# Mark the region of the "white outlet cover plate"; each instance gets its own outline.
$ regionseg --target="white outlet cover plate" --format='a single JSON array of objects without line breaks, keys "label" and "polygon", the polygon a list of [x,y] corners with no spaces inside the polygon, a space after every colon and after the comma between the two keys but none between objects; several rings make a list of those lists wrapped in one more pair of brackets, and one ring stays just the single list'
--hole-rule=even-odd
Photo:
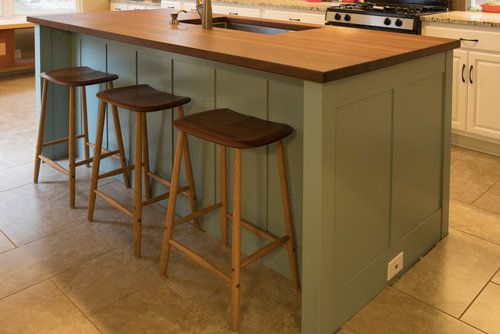
[{"label": "white outlet cover plate", "polygon": [[404,254],[405,253],[401,252],[394,258],[388,263],[387,278],[388,282],[389,281],[395,276],[403,269],[404,263]]}]

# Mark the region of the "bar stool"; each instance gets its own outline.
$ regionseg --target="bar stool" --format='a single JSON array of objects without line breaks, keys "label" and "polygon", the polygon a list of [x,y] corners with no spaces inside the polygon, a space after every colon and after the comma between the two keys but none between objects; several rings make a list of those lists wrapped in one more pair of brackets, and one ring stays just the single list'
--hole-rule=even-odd
[{"label": "bar stool", "polygon": [[[94,157],[88,209],[88,220],[93,222],[96,195],[100,196],[103,200],[126,215],[134,219],[134,253],[137,258],[141,256],[142,207],[170,198],[171,190],[151,198],[151,178],[171,189],[171,182],[150,172],[146,113],[176,108],[179,118],[184,117],[183,105],[191,101],[190,97],[182,97],[159,91],[147,85],[135,85],[98,92],[97,96],[100,100],[100,104],[97,129],[96,150]],[[99,175],[99,170],[101,157],[100,150],[102,146],[105,112],[107,103],[111,104],[114,108],[119,107],[134,112],[136,116],[135,131],[135,158],[134,165],[127,166]],[[134,207],[132,212],[114,199],[98,190],[98,180],[127,172],[134,169]],[[197,211],[195,190],[188,143],[184,141],[182,147],[185,157],[185,172],[188,185],[175,190],[175,194],[185,194],[189,199],[192,211]],[[147,200],[142,201],[142,170],[144,174],[144,186]],[[200,226],[198,219],[193,219],[196,226]]]},{"label": "bar stool", "polygon": [[[86,86],[103,83],[107,83],[108,88],[113,88],[113,80],[119,79],[117,75],[104,73],[87,67],[74,67],[54,70],[42,73],[41,76],[43,82],[42,91],[42,101],[36,148],[34,172],[34,183],[38,183],[41,160],[53,168],[69,177],[70,208],[75,208],[75,168],[82,165],[89,167],[89,164],[92,160],[89,155],[89,147],[96,148],[89,141],[87,111],[86,90]],[[58,139],[43,143],[48,86],[48,82],[69,87],[69,114],[68,137]],[[44,147],[58,144],[68,142],[68,149],[69,169],[63,167],[55,161],[41,154]],[[110,152],[106,150],[103,151],[102,157],[115,157],[120,159],[122,165],[125,166],[125,157],[117,110],[113,108],[113,116],[115,125],[118,144],[118,150]],[[83,134],[76,134],[75,96],[77,87],[80,87],[81,91],[82,126]],[[75,162],[75,147],[76,139],[84,138],[84,160]],[[128,176],[123,176],[127,185],[128,185]]]},{"label": "bar stool", "polygon": [[[218,109],[190,115],[184,118],[177,119],[174,124],[179,131],[173,169],[171,197],[168,204],[160,269],[160,275],[166,275],[169,260],[170,248],[174,247],[223,280],[231,285],[231,332],[237,332],[239,327],[240,273],[241,269],[281,246],[287,247],[291,274],[291,282],[293,287],[298,289],[299,282],[291,212],[289,201],[289,193],[284,155],[283,139],[292,133],[293,129],[288,125],[272,122],[241,114],[228,109]],[[286,236],[278,237],[241,218],[241,150],[259,147],[273,143],[277,144],[277,156],[284,213]],[[199,210],[186,217],[174,220],[180,168],[184,143],[187,139],[186,134],[220,145],[220,192],[221,202]],[[225,273],[183,244],[172,238],[174,226],[188,221],[192,217],[198,217],[220,208],[221,242],[227,246],[227,218],[232,219],[232,271],[230,276]],[[240,261],[240,232],[242,227],[271,242]],[[226,146],[234,149],[233,168],[233,214],[228,214],[227,209],[227,189]]]}]

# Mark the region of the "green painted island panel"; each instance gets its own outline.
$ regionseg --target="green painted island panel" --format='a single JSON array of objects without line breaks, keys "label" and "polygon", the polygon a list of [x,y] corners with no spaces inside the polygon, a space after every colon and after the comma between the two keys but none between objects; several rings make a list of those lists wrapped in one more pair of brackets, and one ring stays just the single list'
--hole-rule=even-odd
[{"label": "green painted island panel", "polygon": [[[328,83],[315,83],[98,38],[37,26],[37,74],[49,69],[75,65],[85,65],[120,75],[116,85],[149,84],[158,89],[193,98],[185,107],[186,115],[214,108],[231,108],[239,112],[292,125],[296,131],[285,141],[293,215],[302,279],[302,333],[332,333],[387,285],[387,263],[402,250],[405,254],[405,272],[447,232],[449,169],[449,133],[451,52],[438,54],[387,68]],[[278,235],[283,233],[283,213],[274,145],[243,152],[243,217]],[[219,199],[219,154],[216,146],[190,137],[190,142],[199,206],[210,205]],[[148,114],[150,161],[153,171],[167,178],[171,175],[172,155],[176,139],[172,121],[178,116],[171,110]],[[47,137],[65,136],[67,120],[67,88],[52,89],[48,109],[50,121]],[[131,163],[134,144],[134,117],[129,111],[119,110],[127,157]],[[279,249],[261,262],[285,275],[290,275],[285,249]],[[91,140],[95,135],[97,101],[95,93],[104,87],[95,86],[88,89]],[[202,226],[209,233],[219,237],[219,214],[215,213],[204,218]],[[248,254],[265,243],[249,233],[244,233],[242,249]],[[115,150],[114,125],[109,114],[105,134],[105,147]],[[177,214],[185,214],[190,211],[187,200],[180,198]],[[109,159],[102,169],[117,167],[117,162]],[[157,194],[166,190],[155,183],[153,190]],[[58,150],[53,156],[64,156],[64,144]],[[40,97],[40,81],[36,91]],[[228,154],[228,168],[232,156]]]}]

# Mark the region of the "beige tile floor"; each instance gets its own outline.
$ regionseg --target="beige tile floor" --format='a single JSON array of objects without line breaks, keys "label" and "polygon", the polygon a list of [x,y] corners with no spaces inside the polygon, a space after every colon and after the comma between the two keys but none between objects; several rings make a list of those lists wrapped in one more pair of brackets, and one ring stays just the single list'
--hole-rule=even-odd
[{"label": "beige tile floor", "polygon": [[[34,82],[31,75],[0,80],[0,333],[227,333],[229,289],[224,284],[174,251],[168,279],[158,277],[158,266],[164,210],[158,206],[147,208],[144,213],[143,258],[139,260],[133,258],[131,225],[128,219],[101,202],[97,203],[95,224],[86,223],[86,206],[89,169],[81,168],[78,172],[77,210],[68,210],[65,177],[43,165],[40,184],[32,185],[33,153],[35,133],[34,102]],[[459,148],[453,148],[450,214],[450,234],[393,286],[387,288],[348,322],[340,332],[345,333],[500,333],[500,159]],[[258,264],[247,267],[243,277],[242,320],[240,333],[300,333],[300,294],[289,288],[287,279]],[[222,267],[227,269],[228,251],[220,248],[213,238],[184,225],[175,235],[201,250]],[[131,192],[113,181],[103,185],[103,190],[131,205]]]}]

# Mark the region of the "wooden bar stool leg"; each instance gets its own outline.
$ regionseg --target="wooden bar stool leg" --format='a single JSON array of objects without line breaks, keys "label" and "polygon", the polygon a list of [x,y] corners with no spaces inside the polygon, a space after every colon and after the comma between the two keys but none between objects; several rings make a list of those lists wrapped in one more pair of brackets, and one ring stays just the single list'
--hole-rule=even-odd
[{"label": "wooden bar stool leg", "polygon": [[220,211],[220,218],[221,238],[221,242],[224,246],[228,246],[227,215],[227,160],[226,147],[220,144],[220,200],[222,204]]},{"label": "wooden bar stool leg", "polygon": [[69,169],[69,184],[70,206],[71,208],[75,208],[75,186],[76,180],[75,169],[75,144],[76,140],[75,117],[75,97],[76,89],[74,86],[70,86],[69,91],[70,91],[69,106],[69,119],[68,134],[69,138],[68,145]]},{"label": "wooden bar stool leg", "polygon": [[46,109],[47,100],[48,80],[42,79],[43,84],[42,85],[42,93],[41,110],[40,114],[38,131],[35,157],[34,172],[34,183],[38,183],[39,175],[41,160],[39,156],[42,154],[43,140],[44,132],[44,128]]},{"label": "wooden bar stool leg", "polygon": [[178,131],[178,138],[175,152],[173,169],[172,174],[170,195],[168,203],[167,216],[166,214],[162,251],[160,263],[160,276],[166,276],[169,261],[170,247],[171,249],[170,241],[172,237],[174,225],[175,211],[178,189],[180,172],[180,168],[184,143],[186,136],[182,131]]},{"label": "wooden bar stool leg", "polygon": [[290,206],[289,191],[286,166],[284,152],[283,142],[281,140],[277,142],[277,156],[280,179],[283,206],[286,231],[288,237],[287,246],[289,260],[291,273],[291,284],[294,289],[299,289],[299,279],[297,263],[296,249],[294,243],[294,234],[291,210]]},{"label": "wooden bar stool leg", "polygon": [[142,113],[136,111],[136,130],[135,132],[136,140],[134,168],[134,252],[136,257],[140,257],[141,253],[142,212],[142,158],[143,126],[143,118]]},{"label": "wooden bar stool leg", "polygon": [[[115,130],[115,134],[118,148],[119,152],[120,162],[121,168],[125,170],[123,177],[124,183],[127,188],[130,188],[130,181],[129,172],[126,168],[127,166],[122,134],[118,112],[118,108],[114,105],[112,105],[112,112]],[[113,82],[108,82],[108,89],[113,89]]]},{"label": "wooden bar stool leg", "polygon": [[144,166],[144,181],[145,195],[147,199],[150,199],[152,195],[151,188],[150,168],[149,159],[149,151],[148,136],[147,117],[146,113],[142,113],[143,131],[143,152],[144,158],[143,156]]},{"label": "wooden bar stool leg", "polygon": [[[81,90],[81,115],[82,127],[84,138],[84,156],[87,161],[90,158],[89,149],[88,142],[89,144],[88,120],[87,105],[86,91],[86,87],[82,85]],[[88,168],[90,165],[88,162],[86,165]]]},{"label": "wooden bar stool leg", "polygon": [[[197,208],[196,197],[196,193],[194,180],[192,168],[192,161],[191,161],[189,145],[187,138],[185,138],[183,150],[184,154],[184,165],[187,184],[189,188],[189,197],[191,212],[195,212],[199,210]],[[182,105],[177,108],[179,118],[184,117],[184,109]],[[200,229],[200,221],[198,217],[193,219],[196,228]]]},{"label": "wooden bar stool leg", "polygon": [[241,151],[238,149],[234,149],[233,172],[233,210],[232,233],[232,262],[231,285],[231,331],[234,333],[238,332],[239,324],[240,300],[240,272],[241,268],[240,261],[240,243],[241,239],[240,235],[241,225]]},{"label": "wooden bar stool leg", "polygon": [[98,116],[98,121],[96,133],[96,138],[95,149],[93,157],[92,172],[91,183],[89,195],[88,212],[88,220],[89,222],[93,220],[94,208],[95,208],[96,194],[95,192],[97,188],[98,182],[100,163],[103,137],[104,129],[105,118],[106,104],[104,101],[100,101],[100,104]]}]

